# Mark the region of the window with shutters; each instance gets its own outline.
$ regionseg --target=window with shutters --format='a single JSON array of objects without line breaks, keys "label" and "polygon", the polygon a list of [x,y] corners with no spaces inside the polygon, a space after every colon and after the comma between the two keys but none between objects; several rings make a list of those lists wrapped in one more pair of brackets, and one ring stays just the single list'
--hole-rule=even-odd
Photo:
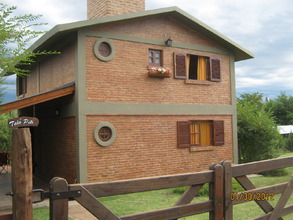
[{"label": "window with shutters", "polygon": [[198,80],[207,81],[221,81],[221,62],[220,58],[208,57],[182,53],[174,53],[175,75],[174,73],[175,78],[180,79]]},{"label": "window with shutters", "polygon": [[160,50],[149,49],[149,64],[152,66],[163,66],[162,59],[162,51]]},{"label": "window with shutters", "polygon": [[217,146],[224,145],[224,121],[220,121],[198,120],[194,121],[190,120],[192,121],[181,121],[177,122],[177,131],[178,147],[180,148],[184,148],[194,146]]}]

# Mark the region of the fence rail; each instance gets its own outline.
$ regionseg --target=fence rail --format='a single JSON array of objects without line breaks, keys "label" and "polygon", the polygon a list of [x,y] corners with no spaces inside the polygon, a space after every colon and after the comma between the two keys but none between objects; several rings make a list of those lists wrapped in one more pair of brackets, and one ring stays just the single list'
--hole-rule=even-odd
[{"label": "fence rail", "polygon": [[[211,219],[225,219],[229,220],[233,219],[233,206],[253,200],[264,211],[264,215],[260,216],[254,219],[282,219],[283,216],[293,213],[293,205],[285,206],[292,193],[293,187],[293,176],[288,182],[270,186],[256,188],[247,175],[276,169],[289,167],[293,167],[293,157],[281,158],[231,166],[230,162],[224,161],[219,164],[214,164],[210,166],[210,170],[195,173],[165,176],[100,183],[82,184],[72,184],[68,185],[65,179],[58,178],[54,178],[51,182],[53,192],[60,191],[57,185],[66,191],[80,190],[82,196],[73,198],[100,220],[116,220],[120,219],[127,220],[135,220],[142,219],[146,220],[157,219],[174,219],[208,212]],[[173,207],[130,215],[124,216],[117,216],[100,202],[98,198],[101,197],[156,190],[179,187],[188,185],[189,187]],[[62,199],[60,200],[50,200],[50,219],[59,220],[67,219],[68,211],[68,199]],[[209,183],[209,200],[190,204],[205,183]],[[237,193],[232,192],[232,179],[235,178],[244,189],[245,191]],[[282,194],[276,206],[272,207],[267,198],[276,194]],[[230,196],[238,197],[237,200]]]}]

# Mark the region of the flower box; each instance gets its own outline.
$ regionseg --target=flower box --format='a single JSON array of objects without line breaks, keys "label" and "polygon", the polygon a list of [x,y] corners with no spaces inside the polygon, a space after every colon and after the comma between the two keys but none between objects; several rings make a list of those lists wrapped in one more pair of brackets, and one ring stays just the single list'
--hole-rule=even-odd
[{"label": "flower box", "polygon": [[169,69],[165,69],[161,67],[159,68],[151,67],[153,68],[149,68],[149,72],[148,73],[149,77],[160,78],[169,78],[171,77],[171,73]]}]

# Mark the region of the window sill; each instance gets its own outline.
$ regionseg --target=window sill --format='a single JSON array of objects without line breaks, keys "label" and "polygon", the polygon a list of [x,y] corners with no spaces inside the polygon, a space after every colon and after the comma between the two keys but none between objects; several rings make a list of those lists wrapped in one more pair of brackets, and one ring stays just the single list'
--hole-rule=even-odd
[{"label": "window sill", "polygon": [[185,82],[186,84],[201,85],[208,86],[212,85],[212,82],[211,81],[203,80],[194,80],[186,79]]},{"label": "window sill", "polygon": [[215,146],[194,146],[190,147],[190,152],[200,152],[209,151],[213,151],[215,150]]}]

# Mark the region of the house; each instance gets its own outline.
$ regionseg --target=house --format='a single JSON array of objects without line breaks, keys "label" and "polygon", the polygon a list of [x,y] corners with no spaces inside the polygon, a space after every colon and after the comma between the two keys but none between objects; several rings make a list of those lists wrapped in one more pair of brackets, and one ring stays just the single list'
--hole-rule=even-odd
[{"label": "house", "polygon": [[145,11],[144,0],[127,1],[115,0],[88,0],[88,20],[67,24],[57,25],[32,45],[30,50],[60,50],[60,55],[39,57],[34,65],[26,67],[30,70],[30,76],[17,78],[19,100],[0,106],[2,113],[17,109],[21,115],[37,117],[40,121],[39,127],[32,128],[33,155],[34,171],[35,175],[49,179],[55,176],[65,177],[70,184],[75,181],[82,182],[109,181],[133,178],[193,172],[207,169],[209,164],[223,160],[238,161],[235,77],[235,62],[253,58],[251,53],[213,29],[177,7],[172,7]]},{"label": "house", "polygon": [[293,133],[293,125],[284,125],[280,126],[277,126],[278,130],[280,134],[285,136],[290,134]]}]

